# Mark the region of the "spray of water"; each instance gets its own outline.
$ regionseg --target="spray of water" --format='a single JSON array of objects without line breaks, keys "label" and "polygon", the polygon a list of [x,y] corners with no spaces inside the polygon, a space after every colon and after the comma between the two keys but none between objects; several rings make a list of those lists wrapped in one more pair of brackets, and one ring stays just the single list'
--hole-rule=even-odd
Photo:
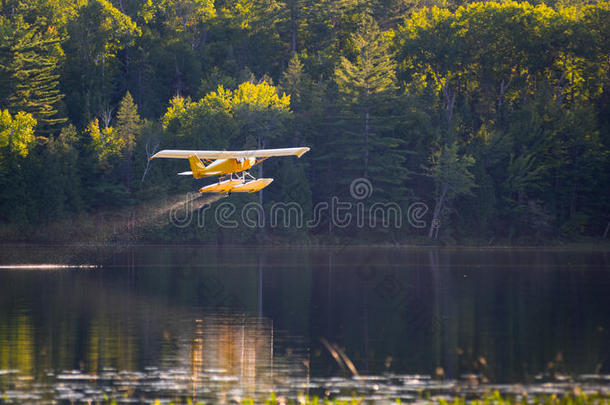
[{"label": "spray of water", "polygon": [[97,265],[90,265],[86,264],[80,265],[51,264],[50,264],[13,264],[9,265],[0,265],[0,270],[10,269],[17,270],[48,270],[71,269],[93,269],[101,267]]},{"label": "spray of water", "polygon": [[180,210],[184,210],[183,213],[196,211],[225,197],[225,194],[212,194],[204,195],[197,193],[189,193],[189,194],[171,198],[167,203],[162,206],[153,208],[147,212],[142,213],[140,221],[138,221],[138,225],[145,225],[162,220],[163,224],[167,224],[169,221],[170,212],[175,212]]},{"label": "spray of water", "polygon": [[201,197],[201,203],[198,209],[200,209],[207,205],[210,205],[219,200],[225,197],[225,195],[223,194],[212,194],[214,195],[210,195],[203,197]]},{"label": "spray of water", "polygon": [[138,240],[142,231],[152,226],[153,228],[167,226],[171,223],[170,216],[170,212],[180,212],[181,215],[200,209],[206,205],[210,205],[224,197],[223,194],[206,195],[204,196],[198,193],[189,193],[187,194],[174,195],[163,202],[156,201],[141,204],[136,207],[128,209],[119,213],[115,213],[111,216],[101,215],[92,217],[91,222],[93,226],[90,232],[93,232],[92,238],[99,242],[103,242],[115,240]]}]

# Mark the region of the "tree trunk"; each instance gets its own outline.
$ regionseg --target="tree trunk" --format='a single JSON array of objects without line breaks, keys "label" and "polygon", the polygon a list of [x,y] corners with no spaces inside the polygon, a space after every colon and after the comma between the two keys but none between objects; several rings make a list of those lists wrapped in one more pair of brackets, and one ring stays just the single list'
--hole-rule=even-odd
[{"label": "tree trunk", "polygon": [[194,37],[191,43],[191,49],[194,50],[204,46],[207,40],[207,35],[208,31],[206,29],[202,29],[200,33]]},{"label": "tree trunk", "polygon": [[294,55],[297,51],[297,28],[296,5],[296,0],[290,0],[290,8],[291,30],[291,51]]},{"label": "tree trunk", "polygon": [[446,115],[448,127],[450,130],[455,104],[456,96],[456,92],[452,92],[450,88],[446,85],[442,88],[446,101]]},{"label": "tree trunk", "polygon": [[175,83],[176,91],[176,95],[182,95],[182,74],[178,64],[178,60],[176,55],[174,55],[175,63],[175,75],[176,85]]},{"label": "tree trunk", "polygon": [[498,100],[497,112],[498,120],[499,122],[503,122],[503,118],[504,118],[502,111],[502,110],[505,94],[512,80],[511,76],[509,80],[505,85],[505,82],[503,78],[500,85],[500,88]]},{"label": "tree trunk", "polygon": [[572,185],[570,197],[570,218],[574,217],[576,213],[577,192],[577,182],[575,181]]},{"label": "tree trunk", "polygon": [[368,143],[369,143],[370,120],[370,114],[368,106],[365,115],[364,148],[364,157],[363,155],[364,163],[364,172],[363,177],[367,178],[368,176],[369,151]]},{"label": "tree trunk", "polygon": [[435,204],[432,221],[430,225],[428,237],[430,239],[436,239],[438,232],[438,228],[440,228],[440,217],[447,191],[447,185],[442,183],[441,187],[441,191],[439,196]]},{"label": "tree trunk", "polygon": [[106,90],[105,81],[105,53],[102,53],[102,86],[101,90],[102,94],[102,100],[105,100],[106,97],[105,96],[106,93],[105,88]]}]

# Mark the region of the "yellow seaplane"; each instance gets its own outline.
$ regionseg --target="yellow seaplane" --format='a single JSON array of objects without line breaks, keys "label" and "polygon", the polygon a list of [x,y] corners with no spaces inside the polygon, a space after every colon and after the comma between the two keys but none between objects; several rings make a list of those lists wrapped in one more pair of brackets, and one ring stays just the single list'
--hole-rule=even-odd
[{"label": "yellow seaplane", "polygon": [[255,178],[247,171],[270,157],[287,156],[295,156],[300,157],[311,149],[307,147],[297,147],[295,148],[269,149],[238,151],[209,151],[187,150],[162,150],[153,155],[150,160],[157,158],[167,158],[188,159],[192,170],[178,173],[178,175],[192,176],[196,179],[214,176],[219,176],[218,182],[202,187],[198,192],[205,193],[221,193],[246,192],[253,193],[261,190],[272,182],[273,178]]}]

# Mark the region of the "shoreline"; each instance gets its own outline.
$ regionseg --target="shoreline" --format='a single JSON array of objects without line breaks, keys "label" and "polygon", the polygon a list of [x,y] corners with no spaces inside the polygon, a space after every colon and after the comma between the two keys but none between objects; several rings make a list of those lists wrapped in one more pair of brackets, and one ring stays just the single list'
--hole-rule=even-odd
[{"label": "shoreline", "polygon": [[21,241],[6,241],[0,240],[0,248],[21,247],[115,247],[119,248],[140,247],[190,247],[236,249],[283,249],[287,248],[304,249],[349,249],[370,248],[393,249],[408,249],[419,250],[423,249],[454,250],[466,249],[471,250],[523,250],[568,251],[572,250],[577,251],[587,250],[596,251],[610,250],[610,241],[599,240],[587,242],[568,242],[564,244],[532,245],[472,245],[464,244],[446,245],[438,244],[434,245],[399,243],[391,244],[367,243],[351,244],[347,243],[327,244],[292,244],[270,243],[253,244],[249,243],[239,244],[224,243],[224,244],[200,242],[135,241],[127,242],[76,241],[59,241],[55,242],[31,240]]},{"label": "shoreline", "polygon": [[[396,233],[404,233],[399,235],[371,230],[364,234],[358,232],[353,236],[323,233],[310,233],[301,229],[280,228],[261,234],[258,229],[242,225],[234,228],[219,228],[213,223],[208,227],[194,223],[187,226],[171,226],[170,210],[181,209],[183,202],[181,194],[161,200],[145,202],[119,210],[104,210],[88,213],[82,213],[41,225],[0,224],[0,246],[29,245],[70,246],[148,246],[163,245],[227,247],[284,247],[321,248],[368,247],[470,249],[499,250],[503,249],[610,250],[610,238],[583,236],[576,236],[569,238],[528,236],[511,240],[505,238],[472,236],[432,241],[425,235],[427,231],[417,235],[413,229],[399,228]],[[338,233],[345,230],[337,229]]]}]

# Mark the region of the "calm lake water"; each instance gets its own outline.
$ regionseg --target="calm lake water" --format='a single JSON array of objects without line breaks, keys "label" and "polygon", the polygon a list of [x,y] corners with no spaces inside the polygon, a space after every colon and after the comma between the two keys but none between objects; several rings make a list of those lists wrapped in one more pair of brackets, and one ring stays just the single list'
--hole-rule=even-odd
[{"label": "calm lake water", "polygon": [[370,399],[393,398],[413,399],[423,390],[434,394],[482,390],[495,387],[507,391],[555,392],[577,385],[608,393],[610,388],[610,252],[601,250],[371,248],[221,248],[193,246],[77,247],[4,246],[0,248],[0,403],[59,401],[87,402],[109,398],[136,402],[154,399],[226,401],[266,396],[271,392],[295,398],[299,393],[336,396],[362,395]]}]

